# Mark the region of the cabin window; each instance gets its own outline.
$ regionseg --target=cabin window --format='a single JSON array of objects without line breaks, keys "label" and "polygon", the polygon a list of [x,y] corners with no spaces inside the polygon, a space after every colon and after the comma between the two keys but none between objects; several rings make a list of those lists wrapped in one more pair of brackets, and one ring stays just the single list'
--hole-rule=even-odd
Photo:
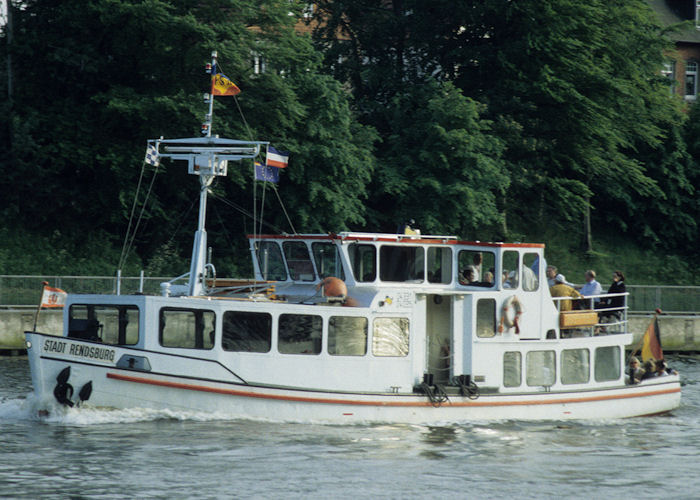
[{"label": "cabin window", "polygon": [[438,247],[429,247],[427,255],[427,275],[429,283],[442,283],[447,284],[451,282],[452,278],[452,251],[450,248]]},{"label": "cabin window", "polygon": [[159,342],[161,346],[168,347],[194,349],[212,349],[214,345],[215,327],[215,315],[213,311],[192,309],[162,308],[160,312]]},{"label": "cabin window", "polygon": [[493,287],[495,283],[494,277],[495,269],[495,254],[491,252],[465,250],[461,250],[458,255],[457,279],[461,285],[487,287]]},{"label": "cabin window", "polygon": [[409,349],[409,320],[406,318],[375,318],[373,325],[372,349],[374,356],[387,356],[404,357],[408,355]]},{"label": "cabin window", "polygon": [[283,242],[283,248],[289,273],[291,279],[295,281],[315,281],[315,275],[311,259],[308,248],[305,243],[298,241],[293,242]]},{"label": "cabin window", "polygon": [[526,358],[526,382],[528,386],[543,386],[548,387],[553,385],[556,379],[555,356],[555,351],[532,351],[527,353]]},{"label": "cabin window", "polygon": [[406,282],[419,283],[424,281],[424,248],[415,246],[401,246],[385,245],[380,248],[380,280],[390,282]]},{"label": "cabin window", "polygon": [[477,300],[476,323],[476,329],[477,337],[483,338],[490,337],[494,337],[496,332],[496,300],[491,298],[481,299]]},{"label": "cabin window", "polygon": [[503,366],[504,370],[503,375],[503,383],[505,387],[517,387],[521,385],[522,381],[522,356],[520,352],[504,352]]},{"label": "cabin window", "polygon": [[353,273],[357,282],[371,282],[375,281],[377,276],[376,267],[376,247],[373,245],[360,244],[354,243],[348,246],[348,252]]},{"label": "cabin window", "polygon": [[131,305],[96,305],[72,304],[69,311],[69,330],[68,337],[97,341],[112,345],[133,345],[139,342],[139,310],[137,306]]},{"label": "cabin window", "polygon": [[235,311],[228,311],[224,313],[222,327],[222,347],[224,351],[247,352],[258,352],[262,353],[270,351],[271,347],[272,318],[270,314],[266,313]]},{"label": "cabin window", "polygon": [[514,289],[518,288],[519,280],[519,253],[516,251],[506,251],[503,253],[502,266],[502,274],[501,279],[503,289]]},{"label": "cabin window", "polygon": [[590,353],[588,349],[567,349],[562,351],[560,361],[561,380],[562,384],[579,384],[589,382],[590,376]]},{"label": "cabin window", "polygon": [[620,377],[620,349],[618,346],[596,347],[595,356],[595,380],[599,382],[605,381],[618,380]]},{"label": "cabin window", "polygon": [[321,351],[322,339],[322,330],[323,322],[321,316],[312,315],[290,314],[283,314],[279,316],[278,325],[278,349],[280,353],[287,354],[319,354]]},{"label": "cabin window", "polygon": [[282,254],[277,243],[270,241],[262,241],[258,243],[257,255],[262,276],[264,280],[285,281],[287,278],[287,273],[285,269]]},{"label": "cabin window", "polygon": [[345,281],[345,275],[337,246],[333,243],[325,242],[317,242],[312,244],[312,251],[318,274],[321,279],[328,277],[337,277]]},{"label": "cabin window", "polygon": [[522,279],[522,289],[525,291],[536,291],[539,287],[539,267],[540,263],[538,254],[534,253],[527,253],[523,256]]},{"label": "cabin window", "polygon": [[367,318],[351,316],[334,316],[329,318],[328,331],[328,353],[332,355],[351,356],[362,356],[366,354],[367,350],[368,324]]}]

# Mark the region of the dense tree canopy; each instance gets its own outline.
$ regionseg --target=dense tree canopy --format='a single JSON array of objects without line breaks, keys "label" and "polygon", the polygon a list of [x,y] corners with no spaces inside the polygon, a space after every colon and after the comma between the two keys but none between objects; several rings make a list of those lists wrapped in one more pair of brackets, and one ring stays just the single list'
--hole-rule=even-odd
[{"label": "dense tree canopy", "polygon": [[[455,2],[451,0],[320,0],[316,5],[313,41],[294,28],[308,2],[281,0],[15,0],[12,36],[3,28],[2,83],[13,81],[11,98],[0,105],[0,166],[2,170],[0,208],[6,227],[45,237],[77,254],[83,248],[109,257],[122,245],[141,168],[146,138],[196,136],[206,108],[200,97],[209,85],[203,66],[212,50],[218,50],[222,69],[243,91],[237,98],[218,98],[215,104],[214,133],[228,137],[264,139],[290,152],[290,164],[276,188],[252,181],[252,164],[229,168],[230,177],[214,184],[208,224],[212,246],[224,249],[225,271],[238,272],[230,256],[244,252],[242,232],[265,231],[393,230],[401,223],[413,218],[425,233],[452,233],[475,239],[547,238],[553,231],[577,236],[568,239],[591,251],[596,234],[631,239],[650,249],[697,253],[700,202],[695,189],[700,179],[700,105],[688,109],[670,94],[659,70],[670,47],[645,0],[589,0]],[[151,273],[180,271],[166,264],[188,256],[197,186],[180,165],[145,171],[145,184],[156,178],[135,245],[132,267],[146,265]],[[263,216],[266,225],[251,220],[253,212]]]}]

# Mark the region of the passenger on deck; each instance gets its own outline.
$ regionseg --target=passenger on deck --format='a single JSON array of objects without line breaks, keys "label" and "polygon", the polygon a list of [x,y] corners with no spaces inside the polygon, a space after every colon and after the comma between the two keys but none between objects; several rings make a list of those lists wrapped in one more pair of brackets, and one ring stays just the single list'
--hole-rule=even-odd
[{"label": "passenger on deck", "polygon": [[630,360],[629,369],[629,384],[636,384],[640,383],[645,372],[640,366],[639,359],[633,356]]},{"label": "passenger on deck", "polygon": [[[600,323],[612,323],[622,319],[622,314],[625,303],[625,296],[616,296],[614,297],[609,297],[601,300],[599,308],[604,309],[611,309],[600,312]],[[626,292],[623,273],[620,271],[615,271],[613,274],[613,282],[608,290],[607,294],[621,294]]]},{"label": "passenger on deck", "polygon": [[548,285],[550,288],[556,284],[555,278],[557,274],[557,267],[552,265],[548,265],[546,269],[546,276],[548,279]]},{"label": "passenger on deck", "polygon": [[[580,292],[584,297],[588,297],[602,294],[602,288],[599,282],[596,281],[596,274],[594,270],[589,270],[585,272],[585,284],[581,287]],[[591,305],[590,301],[585,301],[587,302],[587,306],[592,308],[600,302],[600,298],[594,298],[593,301],[593,305]]]},{"label": "passenger on deck", "polygon": [[474,270],[472,266],[469,266],[463,270],[460,276],[460,284],[467,285],[471,284],[475,282],[475,275]]},{"label": "passenger on deck", "polygon": [[[572,287],[567,284],[565,278],[562,274],[557,274],[555,278],[555,285],[550,288],[551,296],[553,297],[569,297],[578,299],[582,298],[581,294]],[[572,310],[572,301],[569,299],[554,302],[556,306],[558,302],[560,312]]]},{"label": "passenger on deck", "polygon": [[642,375],[641,380],[645,380],[656,376],[655,369],[655,359],[651,358],[646,360],[643,365],[643,369],[644,373]]},{"label": "passenger on deck", "polygon": [[657,360],[655,364],[656,374],[657,377],[666,376],[670,374],[676,375],[678,372],[669,368],[666,362],[662,358],[661,360]]}]

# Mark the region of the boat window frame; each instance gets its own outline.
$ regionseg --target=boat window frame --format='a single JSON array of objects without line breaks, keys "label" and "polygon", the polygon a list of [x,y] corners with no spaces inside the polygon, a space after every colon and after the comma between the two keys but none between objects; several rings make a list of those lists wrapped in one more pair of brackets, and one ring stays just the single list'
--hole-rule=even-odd
[{"label": "boat window frame", "polygon": [[[590,349],[586,348],[574,348],[570,349],[563,349],[560,354],[560,380],[563,385],[567,385],[586,384],[590,382],[591,372],[591,368]],[[580,372],[570,371],[570,368],[574,359],[567,359],[568,353],[572,354],[575,352],[585,353],[587,366],[586,371],[586,379],[576,379],[575,375],[583,374],[582,369]],[[573,375],[573,378],[567,378]]]},{"label": "boat window frame", "polygon": [[[68,333],[67,338],[90,340],[96,341],[106,345],[123,346],[133,346],[139,343],[141,336],[140,332],[141,328],[140,321],[142,314],[139,306],[135,304],[101,304],[92,303],[76,302],[69,305],[68,313]],[[116,309],[117,317],[117,337],[116,342],[111,342],[105,339],[105,321],[100,321],[100,315],[95,313],[95,308]],[[73,315],[74,307],[85,307],[86,318],[75,318]],[[136,325],[136,339],[132,342],[126,342],[129,338],[129,327],[132,323]],[[131,310],[135,310],[137,314],[135,320],[130,320],[124,316]],[[81,335],[71,335],[72,332],[82,332]],[[99,331],[100,335],[96,335]]]},{"label": "boat window frame", "polygon": [[[328,317],[327,340],[326,350],[329,355],[334,356],[346,356],[359,357],[366,356],[368,351],[369,327],[369,319],[365,316],[335,315]],[[338,318],[347,319],[351,318],[358,320],[364,320],[364,350],[361,354],[357,353],[337,352],[338,348],[338,334],[342,335],[347,341],[348,339],[347,331],[342,331],[335,323]],[[336,352],[332,352],[332,345],[333,347]],[[357,333],[358,329],[351,333]]]},{"label": "boat window frame", "polygon": [[[348,245],[348,254],[351,271],[356,282],[361,283],[371,283],[376,281],[378,277],[378,265],[377,256],[378,254],[376,245],[356,242],[353,242]],[[371,249],[371,259],[372,269],[359,275],[368,261],[366,258],[365,249]],[[367,279],[370,275],[372,279]],[[358,262],[360,265],[358,270]]]},{"label": "boat window frame", "polygon": [[[217,316],[215,311],[210,309],[181,307],[163,306],[158,310],[158,342],[160,346],[164,348],[196,350],[203,350],[208,351],[214,349],[216,340],[217,322]],[[164,314],[169,312],[192,313],[195,317],[194,346],[192,347],[185,345],[166,345],[163,343],[164,337],[164,329],[167,325],[167,321],[164,322]],[[207,328],[207,322],[200,323],[197,317],[198,313],[203,314],[212,314],[211,329],[209,333],[209,341],[210,345],[207,347],[207,337],[204,335]],[[200,342],[202,347],[197,347]]]},{"label": "boat window frame", "polygon": [[[403,358],[408,357],[410,350],[410,318],[403,316],[378,316],[373,318],[372,325],[372,356],[382,358]],[[398,327],[404,338],[399,339],[400,345],[393,343],[387,343],[389,339],[384,335],[378,335],[378,331],[386,331],[386,326],[383,330],[378,330],[377,322],[385,322],[388,321],[399,322]],[[381,345],[387,345],[394,350],[396,354],[392,353],[384,354],[380,349]]]},{"label": "boat window frame", "polygon": [[[289,280],[289,274],[281,245],[277,241],[267,240],[259,240],[255,246],[255,253],[261,277],[267,281],[285,281]],[[264,267],[262,259],[263,247],[267,247],[269,246],[275,248],[279,258],[278,260],[281,264],[284,275],[278,278],[270,276],[269,273],[266,273]]]},{"label": "boat window frame", "polygon": [[[313,258],[311,254],[311,250],[306,242],[297,240],[282,241],[282,253],[286,266],[288,274],[290,280],[300,282],[311,282],[316,281],[317,275]],[[302,248],[306,249],[307,260],[299,259],[291,259],[286,249]],[[310,269],[310,274],[308,273],[297,272],[297,264],[304,264],[308,262]],[[306,280],[302,276],[309,276]]]},{"label": "boat window frame", "polygon": [[[260,353],[269,353],[272,348],[272,333],[273,317],[269,312],[259,311],[228,310],[223,312],[222,316],[221,333],[221,338],[220,343],[221,347],[224,352],[237,352]],[[267,350],[249,349],[237,349],[227,348],[226,345],[230,340],[226,336],[227,329],[226,325],[231,315],[239,315],[256,316],[260,317],[267,316]],[[261,340],[258,338],[243,338],[241,337],[232,342],[239,342],[243,344],[250,341]],[[251,347],[255,344],[249,344]]]},{"label": "boat window frame", "polygon": [[[379,246],[379,280],[385,283],[399,283],[418,284],[425,283],[426,279],[426,274],[425,269],[426,265],[425,256],[426,256],[425,247],[418,245],[392,244],[383,244]],[[396,263],[404,263],[401,269],[397,269]],[[400,255],[409,253],[412,251],[414,255]]]},{"label": "boat window frame", "polygon": [[[282,313],[277,316],[276,322],[277,324],[277,353],[285,355],[308,355],[315,356],[322,354],[323,344],[324,317],[319,314],[295,313]],[[305,333],[307,330],[309,334],[306,340],[312,343],[314,350],[309,352],[288,350],[283,350],[283,346],[295,345],[282,338],[283,329],[287,328],[286,324],[283,328],[283,321],[286,321],[288,317],[294,317],[301,318],[306,317],[311,319],[311,325],[312,329],[306,328],[301,328]],[[313,325],[317,322],[320,322],[320,325]]]}]

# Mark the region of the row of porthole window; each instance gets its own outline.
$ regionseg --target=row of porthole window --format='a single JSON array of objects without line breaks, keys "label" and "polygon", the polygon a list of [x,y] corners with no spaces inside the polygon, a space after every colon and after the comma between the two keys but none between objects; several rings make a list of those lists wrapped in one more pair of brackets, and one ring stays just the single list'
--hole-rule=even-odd
[{"label": "row of porthole window", "polygon": [[[556,351],[552,350],[528,351],[525,356],[525,382],[527,386],[541,386],[548,387],[554,385],[557,379]],[[559,366],[560,382],[565,385],[584,384],[590,381],[591,373],[590,350],[586,348],[562,350],[559,356]],[[621,377],[620,346],[603,346],[595,349],[593,369],[595,381],[600,382],[617,380]],[[517,351],[504,352],[503,361],[503,386],[508,387],[518,387],[522,385],[523,375],[522,353]]]}]

